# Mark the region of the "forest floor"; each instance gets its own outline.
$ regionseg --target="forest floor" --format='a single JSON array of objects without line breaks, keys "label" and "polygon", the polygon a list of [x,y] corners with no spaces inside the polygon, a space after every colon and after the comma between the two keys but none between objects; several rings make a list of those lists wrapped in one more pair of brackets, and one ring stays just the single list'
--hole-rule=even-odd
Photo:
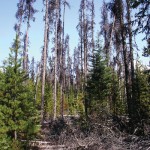
[{"label": "forest floor", "polygon": [[[51,121],[44,124],[38,138],[42,141],[46,141],[47,143],[47,148],[40,148],[40,146],[36,149],[43,150],[54,150],[52,149],[59,150],[106,150],[150,150],[150,126],[146,124],[145,129],[146,135],[142,136],[133,134],[129,134],[124,130],[124,126],[123,122],[115,122],[111,119],[99,122],[95,122],[91,119],[88,123],[85,120],[78,117],[67,117],[63,120],[59,119],[55,121]],[[48,147],[49,144],[49,149]]]}]

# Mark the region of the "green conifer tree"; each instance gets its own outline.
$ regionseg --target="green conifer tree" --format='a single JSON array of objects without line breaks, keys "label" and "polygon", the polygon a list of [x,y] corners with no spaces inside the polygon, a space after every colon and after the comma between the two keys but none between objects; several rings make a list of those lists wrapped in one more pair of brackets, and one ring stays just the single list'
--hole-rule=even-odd
[{"label": "green conifer tree", "polygon": [[21,67],[21,59],[19,59],[19,50],[20,46],[18,38],[18,36],[17,35],[13,45],[11,49],[11,52],[8,59],[3,67],[4,67],[4,71],[0,81],[0,92],[1,90],[0,97],[0,126],[1,126],[0,130],[0,134],[6,134],[9,138],[13,140],[17,140],[24,139],[29,140],[35,132],[36,131],[37,115],[38,114],[35,108],[34,103],[34,93],[28,87],[28,77]]},{"label": "green conifer tree", "polygon": [[92,59],[92,67],[88,77],[86,91],[86,102],[85,107],[89,108],[88,109],[89,114],[90,113],[94,112],[99,113],[101,109],[102,110],[107,110],[108,112],[108,106],[109,104],[108,99],[110,91],[111,79],[111,70],[108,66],[107,68],[107,63],[105,59],[102,56],[102,52],[101,48],[98,48],[98,49],[94,55],[94,56]]},{"label": "green conifer tree", "polygon": [[150,75],[149,71],[146,70],[142,65],[138,64],[136,65],[135,76],[136,74],[135,81],[135,91],[134,91],[135,93],[138,105],[138,109],[139,115],[140,118],[136,118],[139,119],[141,122],[141,126],[143,123],[143,121],[148,119],[150,115],[150,85],[149,81]]}]

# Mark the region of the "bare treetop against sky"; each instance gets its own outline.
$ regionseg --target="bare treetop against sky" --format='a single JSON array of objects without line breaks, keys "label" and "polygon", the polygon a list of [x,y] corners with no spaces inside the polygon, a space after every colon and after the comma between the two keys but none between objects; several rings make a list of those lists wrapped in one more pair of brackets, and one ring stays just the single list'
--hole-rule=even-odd
[{"label": "bare treetop against sky", "polygon": [[[5,0],[1,0],[0,19],[1,17],[0,28],[0,64],[2,64],[2,62],[7,56],[8,58],[9,48],[10,48],[14,38],[15,38],[15,32],[13,29],[14,25],[17,21],[15,17],[15,14],[17,10],[17,6],[18,0],[9,0],[9,2]],[[31,23],[31,27],[29,33],[29,42],[30,40],[29,54],[30,58],[34,56],[36,60],[40,60],[42,47],[43,45],[43,37],[44,33],[43,30],[44,26],[43,17],[44,13],[42,12],[43,6],[43,0],[38,0],[35,4],[35,8],[39,11],[35,16],[36,19],[35,22]],[[80,4],[80,0],[67,0],[70,4],[71,8],[67,8],[66,10],[65,21],[65,34],[69,34],[70,38],[70,47],[72,51],[76,45],[77,47],[78,39],[78,33],[76,27],[78,23],[79,14],[78,13]],[[100,29],[99,24],[101,16],[100,8],[101,8],[103,0],[95,0],[95,20],[96,24],[95,33]],[[145,42],[141,41],[140,37],[139,36],[137,42],[139,46],[139,48],[142,48]],[[147,64],[149,60],[148,59],[150,58],[144,58],[142,60],[144,64]],[[25,25],[22,29],[23,35],[25,32]]]}]

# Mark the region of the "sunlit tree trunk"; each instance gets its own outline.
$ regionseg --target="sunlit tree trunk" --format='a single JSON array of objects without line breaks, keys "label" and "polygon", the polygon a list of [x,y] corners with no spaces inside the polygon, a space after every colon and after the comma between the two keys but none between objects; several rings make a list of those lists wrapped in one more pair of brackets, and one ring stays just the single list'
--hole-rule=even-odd
[{"label": "sunlit tree trunk", "polygon": [[[104,38],[104,47],[105,55],[107,56],[105,56],[108,62],[109,62],[109,53],[110,55],[109,48],[109,33],[110,35],[109,30],[110,26],[109,28],[108,15],[108,13],[106,3],[104,0],[103,3],[101,11],[101,19],[102,17],[101,26],[101,32]],[[110,63],[107,63],[107,67],[109,64]]]},{"label": "sunlit tree trunk", "polygon": [[35,0],[29,0],[23,3],[25,3],[25,4],[23,12],[24,14],[23,13],[24,21],[28,20],[27,21],[27,27],[26,32],[24,38],[24,43],[23,58],[23,67],[24,71],[25,71],[27,72],[29,68],[28,61],[28,52],[29,36],[30,20],[34,20],[33,21],[35,20],[34,15],[37,11],[33,8],[33,4],[37,1]]},{"label": "sunlit tree trunk", "polygon": [[44,36],[44,44],[42,56],[42,82],[41,97],[41,123],[43,123],[44,119],[44,109],[45,97],[44,99],[45,91],[45,82],[46,70],[47,54],[47,50],[48,38],[47,34],[48,36],[48,28],[49,30],[48,26],[49,22],[48,15],[48,0],[46,0],[45,3],[45,21]]},{"label": "sunlit tree trunk", "polygon": [[29,20],[28,20],[26,33],[24,39],[24,45],[23,58],[23,67],[24,71],[28,72],[27,71],[28,67],[28,45],[29,41],[28,40],[29,36],[28,38],[29,28]]},{"label": "sunlit tree trunk", "polygon": [[92,0],[91,9],[92,10],[91,15],[91,24],[92,30],[91,28],[92,32],[91,30],[92,34],[92,56],[94,56],[95,43],[94,40],[94,26],[95,22],[94,21],[95,13],[94,0]]},{"label": "sunlit tree trunk", "polygon": [[133,37],[132,33],[131,18],[130,2],[129,0],[126,0],[127,6],[127,19],[128,25],[129,37],[129,41],[130,55],[131,70],[131,77],[132,91],[132,100],[134,100],[133,91],[134,93],[134,65],[133,50],[132,37]]},{"label": "sunlit tree trunk", "polygon": [[66,7],[67,5],[70,9],[70,7],[69,3],[65,0],[63,2],[63,12],[62,27],[62,41],[61,46],[62,44],[61,49],[61,60],[60,67],[61,65],[60,72],[61,70],[60,75],[60,98],[61,106],[60,106],[61,108],[60,113],[61,111],[61,116],[63,119],[64,109],[64,95],[65,97],[64,93],[65,89],[64,83],[65,85],[65,55],[66,51],[65,53],[66,50],[64,46],[64,29],[65,17],[65,13]]},{"label": "sunlit tree trunk", "polygon": [[[78,46],[80,61],[80,66],[81,72],[80,77],[83,81],[84,75],[83,77],[84,73],[83,74],[84,70],[83,72],[84,65],[83,67],[84,63],[83,59],[84,57],[84,52],[83,54],[84,50],[84,46],[83,42],[84,44],[83,36],[84,32],[83,31],[83,8],[84,0],[81,0],[79,12],[79,25],[78,23],[77,28],[79,36],[79,46]],[[83,92],[83,82],[81,82],[81,89]]]},{"label": "sunlit tree trunk", "polygon": [[83,34],[83,38],[84,42],[83,40],[84,46],[84,80],[86,83],[87,71],[87,28],[86,15],[85,17],[86,11],[86,0],[84,0],[83,5],[83,32],[84,30]]},{"label": "sunlit tree trunk", "polygon": [[63,17],[62,32],[62,41],[61,45],[62,43],[61,52],[61,61],[60,66],[61,64],[60,80],[60,100],[61,104],[60,108],[61,116],[63,119],[64,109],[64,64],[65,66],[64,62],[65,64],[64,59],[64,26],[65,12],[66,0],[65,0],[63,4],[64,5],[63,12]]},{"label": "sunlit tree trunk", "polygon": [[134,112],[133,105],[131,97],[131,87],[129,82],[130,80],[130,75],[128,63],[127,54],[127,49],[126,40],[124,26],[123,11],[122,0],[119,0],[117,3],[118,6],[121,11],[120,12],[120,16],[119,21],[120,19],[121,33],[121,40],[122,44],[123,56],[124,65],[125,79],[125,85],[127,103],[128,109],[129,117],[132,121]]},{"label": "sunlit tree trunk", "polygon": [[57,64],[58,60],[57,62],[58,50],[58,23],[59,15],[58,17],[59,13],[59,0],[56,0],[56,7],[55,5],[56,9],[55,7],[56,14],[55,27],[55,57],[54,66],[55,66],[54,70],[55,68],[54,73],[54,114],[53,119],[56,120],[57,110]]}]

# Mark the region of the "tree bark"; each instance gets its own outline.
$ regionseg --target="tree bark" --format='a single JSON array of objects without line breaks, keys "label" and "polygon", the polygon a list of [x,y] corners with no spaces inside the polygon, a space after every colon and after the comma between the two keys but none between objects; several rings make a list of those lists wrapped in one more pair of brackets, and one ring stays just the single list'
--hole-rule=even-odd
[{"label": "tree bark", "polygon": [[56,17],[55,28],[55,60],[54,64],[55,62],[54,66],[55,64],[54,77],[54,114],[53,119],[56,120],[57,110],[57,61],[58,47],[58,20],[59,8],[58,10],[59,6],[59,2],[60,1],[56,0],[56,11],[55,9],[56,13]]},{"label": "tree bark", "polygon": [[92,0],[92,15],[91,13],[92,17],[91,20],[92,34],[92,56],[94,56],[95,43],[94,40],[94,18],[95,14],[94,13],[94,0]]},{"label": "tree bark", "polygon": [[28,66],[28,48],[27,50],[28,46],[28,39],[29,25],[29,19],[27,25],[27,30],[25,36],[24,42],[24,46],[23,59],[23,69],[26,73],[27,72]]},{"label": "tree bark", "polygon": [[[123,12],[121,12],[120,17],[121,34],[122,47],[123,51],[124,66],[125,72],[125,85],[126,89],[125,87],[126,92],[127,104],[129,117],[132,121],[133,115],[132,105],[131,92],[131,88],[129,82],[130,76],[128,63],[127,58],[127,48],[125,40],[126,39],[124,31],[124,25]],[[122,4],[122,0],[119,1],[120,5]],[[120,7],[122,7],[121,5]]]},{"label": "tree bark", "polygon": [[131,70],[131,77],[132,91],[132,96],[133,98],[134,86],[134,61],[133,52],[132,37],[133,36],[132,33],[131,19],[130,4],[129,0],[126,0],[127,6],[127,17],[128,25],[129,39],[130,52],[130,56]]},{"label": "tree bark", "polygon": [[48,14],[48,0],[46,0],[46,4],[45,8],[46,6],[45,15],[45,22],[44,37],[44,45],[42,57],[43,57],[42,64],[42,68],[43,66],[42,71],[42,82],[41,97],[41,124],[43,123],[44,119],[44,109],[45,97],[44,99],[45,91],[45,82],[46,70],[47,54],[47,45],[48,41],[47,37],[48,39],[47,33],[48,35],[47,31],[48,33],[48,21],[49,23]]}]

